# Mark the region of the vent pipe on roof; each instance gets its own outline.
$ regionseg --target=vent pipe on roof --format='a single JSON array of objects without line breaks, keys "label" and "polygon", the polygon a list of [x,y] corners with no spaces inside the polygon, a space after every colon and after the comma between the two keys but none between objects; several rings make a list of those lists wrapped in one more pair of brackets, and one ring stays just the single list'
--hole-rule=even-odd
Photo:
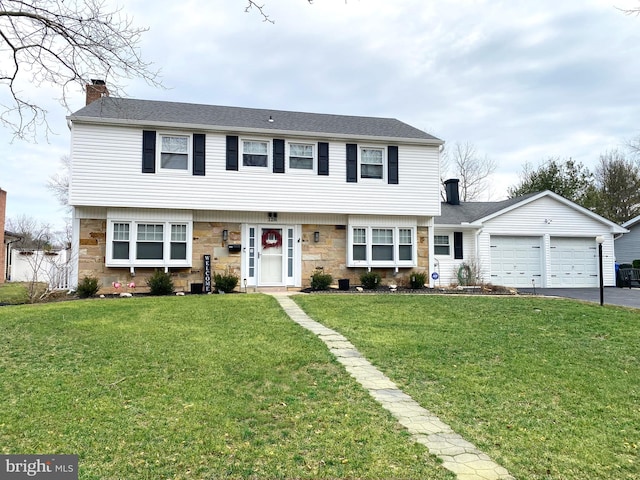
[{"label": "vent pipe on roof", "polygon": [[105,96],[110,96],[105,81],[103,80],[92,79],[90,84],[86,85],[85,89],[86,91],[86,105],[88,105],[94,101],[99,99]]},{"label": "vent pipe on roof", "polygon": [[445,187],[446,199],[446,203],[453,205],[460,205],[459,192],[459,179],[449,179],[444,182]]}]

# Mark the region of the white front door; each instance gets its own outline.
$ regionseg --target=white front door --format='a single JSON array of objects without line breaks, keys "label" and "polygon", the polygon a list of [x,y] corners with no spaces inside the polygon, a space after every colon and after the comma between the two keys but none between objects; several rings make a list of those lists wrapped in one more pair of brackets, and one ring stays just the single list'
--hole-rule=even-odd
[{"label": "white front door", "polygon": [[299,286],[300,268],[300,226],[272,225],[245,225],[243,243],[243,278],[248,286]]},{"label": "white front door", "polygon": [[260,244],[258,250],[258,263],[259,285],[284,285],[284,280],[283,276],[284,270],[284,264],[283,229],[271,227],[260,227]]}]

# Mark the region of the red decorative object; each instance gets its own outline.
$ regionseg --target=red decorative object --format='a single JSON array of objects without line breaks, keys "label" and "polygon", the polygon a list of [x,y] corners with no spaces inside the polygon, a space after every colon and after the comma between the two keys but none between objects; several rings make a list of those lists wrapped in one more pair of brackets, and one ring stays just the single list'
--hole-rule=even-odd
[{"label": "red decorative object", "polygon": [[282,237],[281,233],[277,230],[273,229],[270,229],[263,232],[262,237],[262,249],[282,247]]}]

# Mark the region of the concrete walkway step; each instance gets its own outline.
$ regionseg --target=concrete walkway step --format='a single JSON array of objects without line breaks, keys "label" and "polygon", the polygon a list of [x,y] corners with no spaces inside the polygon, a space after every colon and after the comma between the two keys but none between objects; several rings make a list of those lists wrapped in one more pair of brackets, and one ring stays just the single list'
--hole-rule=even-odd
[{"label": "concrete walkway step", "polygon": [[387,377],[361,355],[355,347],[342,335],[309,318],[286,293],[272,294],[293,321],[315,334],[327,345],[330,351],[344,367],[363,387],[409,431],[416,442],[426,446],[430,453],[441,459],[444,467],[455,473],[459,480],[515,480],[506,469],[496,463],[492,459],[452,430],[449,426],[402,391]]}]

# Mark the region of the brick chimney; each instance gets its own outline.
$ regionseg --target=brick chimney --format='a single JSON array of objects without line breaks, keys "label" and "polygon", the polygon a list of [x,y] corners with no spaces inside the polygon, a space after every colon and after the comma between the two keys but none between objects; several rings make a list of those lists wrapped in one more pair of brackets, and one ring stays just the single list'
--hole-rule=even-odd
[{"label": "brick chimney", "polygon": [[0,283],[4,283],[6,276],[6,255],[7,249],[4,242],[6,204],[7,192],[1,189],[0,190]]},{"label": "brick chimney", "polygon": [[86,105],[88,105],[94,101],[106,96],[110,96],[104,80],[91,79],[91,84],[86,85]]}]

